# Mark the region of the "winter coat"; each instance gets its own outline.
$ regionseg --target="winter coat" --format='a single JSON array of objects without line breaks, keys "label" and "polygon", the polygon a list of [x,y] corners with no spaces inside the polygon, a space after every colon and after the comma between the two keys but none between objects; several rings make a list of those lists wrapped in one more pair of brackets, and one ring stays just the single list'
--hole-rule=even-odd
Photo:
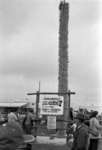
[{"label": "winter coat", "polygon": [[87,132],[89,131],[87,126],[83,124],[79,125],[76,129],[76,130],[74,134],[74,140],[73,145],[72,148],[73,146],[72,150],[87,150],[88,142],[89,133]]}]

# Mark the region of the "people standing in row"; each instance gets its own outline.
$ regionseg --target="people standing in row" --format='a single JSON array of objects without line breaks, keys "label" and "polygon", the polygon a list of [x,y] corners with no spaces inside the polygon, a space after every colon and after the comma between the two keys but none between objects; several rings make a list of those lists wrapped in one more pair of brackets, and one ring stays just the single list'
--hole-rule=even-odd
[{"label": "people standing in row", "polygon": [[102,125],[100,125],[98,120],[97,117],[98,113],[97,111],[93,111],[90,116],[89,121],[85,119],[85,117],[81,112],[81,114],[79,113],[76,118],[76,122],[77,126],[75,131],[74,134],[74,140],[72,148],[72,150],[97,150],[98,148],[99,138],[101,137],[102,129]]}]

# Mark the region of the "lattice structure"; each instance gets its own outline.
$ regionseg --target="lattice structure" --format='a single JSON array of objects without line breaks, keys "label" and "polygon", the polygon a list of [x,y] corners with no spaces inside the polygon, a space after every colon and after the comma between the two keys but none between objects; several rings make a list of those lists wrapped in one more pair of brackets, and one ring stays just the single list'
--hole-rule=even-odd
[{"label": "lattice structure", "polygon": [[59,80],[58,85],[58,92],[60,93],[67,92],[68,90],[68,27],[69,11],[69,4],[65,2],[61,2],[59,6],[60,14],[60,18],[59,33],[59,71],[58,82]]},{"label": "lattice structure", "polygon": [[[59,8],[60,12],[59,25],[59,66],[58,83],[58,92],[60,93],[64,93],[68,92],[68,28],[69,12],[69,3],[68,3],[64,1],[60,2]],[[69,113],[68,108],[69,104],[68,95],[64,95],[64,115],[59,117],[59,119],[57,116],[57,119],[63,120],[63,119],[67,121],[69,116]],[[66,127],[66,124],[62,121],[59,123],[57,123],[57,127],[62,129]],[[62,131],[62,134],[59,130],[59,135],[64,134]]]}]

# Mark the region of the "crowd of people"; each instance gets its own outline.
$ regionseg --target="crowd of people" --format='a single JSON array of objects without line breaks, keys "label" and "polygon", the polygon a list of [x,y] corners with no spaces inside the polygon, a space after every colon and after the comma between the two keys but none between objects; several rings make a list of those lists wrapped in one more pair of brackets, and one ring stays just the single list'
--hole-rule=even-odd
[{"label": "crowd of people", "polygon": [[[89,112],[85,110],[84,112],[82,109],[81,109],[75,113],[73,113],[73,109],[71,107],[70,112],[70,122],[68,122],[68,125],[66,130],[67,136],[67,142],[70,146],[71,150],[98,150],[98,143],[100,138],[102,138],[102,126],[99,121],[99,116],[97,111],[93,111]],[[26,134],[27,135],[32,134],[32,130],[34,129],[34,122],[35,118],[34,113],[32,109],[28,109],[24,114],[23,119],[19,114],[18,112],[14,112],[12,111],[8,113],[6,122],[3,122],[1,126],[0,124],[0,150],[16,150],[19,144],[20,146],[24,141],[24,136],[22,135]],[[28,144],[27,150],[31,150],[31,145]],[[33,133],[33,136],[37,137],[36,136],[36,134],[35,135]],[[35,130],[35,134],[36,132]]]},{"label": "crowd of people", "polygon": [[[70,141],[71,141],[71,150],[98,150],[99,143],[99,139],[101,139],[102,135],[102,126],[99,122],[98,115],[98,111],[92,111],[89,113],[85,113],[81,110],[82,111],[77,112],[76,116],[73,117],[71,112],[71,118],[72,120],[69,124],[68,122],[67,134],[68,140],[67,140],[70,144]],[[70,138],[69,137],[68,135],[71,135]],[[71,140],[69,139],[71,139],[73,140]]]}]

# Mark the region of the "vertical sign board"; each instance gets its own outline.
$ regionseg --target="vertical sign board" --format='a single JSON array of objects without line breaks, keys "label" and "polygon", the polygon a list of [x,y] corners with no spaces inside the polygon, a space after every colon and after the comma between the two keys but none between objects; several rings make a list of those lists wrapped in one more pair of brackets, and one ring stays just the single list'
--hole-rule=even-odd
[{"label": "vertical sign board", "polygon": [[49,130],[56,129],[56,116],[48,116],[47,119],[47,127]]},{"label": "vertical sign board", "polygon": [[56,115],[54,116],[59,115],[63,115],[64,101],[64,97],[62,96],[49,95],[51,96],[47,95],[49,96],[44,96],[40,97],[40,114],[43,115]]}]

